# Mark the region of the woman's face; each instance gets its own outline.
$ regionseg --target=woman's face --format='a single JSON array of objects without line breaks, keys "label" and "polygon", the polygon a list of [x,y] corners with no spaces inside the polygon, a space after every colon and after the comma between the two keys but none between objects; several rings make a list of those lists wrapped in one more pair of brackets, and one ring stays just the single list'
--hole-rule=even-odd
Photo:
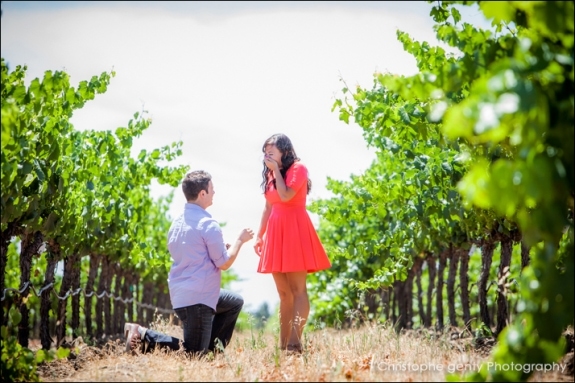
[{"label": "woman's face", "polygon": [[265,151],[264,153],[265,157],[270,158],[277,162],[280,169],[282,166],[282,161],[281,163],[282,154],[278,148],[274,145],[268,145],[265,147]]}]

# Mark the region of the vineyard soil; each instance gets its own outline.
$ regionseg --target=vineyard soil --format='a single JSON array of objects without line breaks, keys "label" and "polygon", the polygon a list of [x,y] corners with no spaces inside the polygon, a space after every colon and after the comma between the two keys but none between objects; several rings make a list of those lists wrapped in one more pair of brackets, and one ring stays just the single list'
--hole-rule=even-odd
[{"label": "vineyard soil", "polygon": [[[365,326],[357,329],[338,330],[330,329],[310,331],[306,334],[306,350],[302,356],[288,355],[277,350],[277,337],[274,332],[249,330],[236,333],[225,353],[203,359],[191,358],[179,352],[168,353],[157,350],[147,354],[127,354],[123,352],[123,338],[110,339],[101,347],[89,346],[78,338],[71,346],[72,351],[69,358],[52,362],[38,367],[42,381],[221,381],[439,381],[445,381],[447,374],[451,372],[458,374],[479,368],[482,362],[487,362],[493,342],[490,338],[478,343],[471,337],[458,337],[458,330],[436,335],[430,331],[410,331],[397,335],[392,329],[379,326]],[[564,368],[564,372],[557,370],[544,373],[535,373],[529,381],[573,381],[573,351],[569,362],[565,357],[559,365]],[[158,328],[175,336],[181,336],[181,329],[174,326]],[[39,342],[34,342],[31,347],[40,347]]]}]

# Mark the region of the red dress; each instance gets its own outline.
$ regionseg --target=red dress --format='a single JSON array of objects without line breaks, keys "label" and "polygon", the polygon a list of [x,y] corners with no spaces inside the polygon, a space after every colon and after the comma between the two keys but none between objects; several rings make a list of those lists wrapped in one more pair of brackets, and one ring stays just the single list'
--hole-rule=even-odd
[{"label": "red dress", "polygon": [[301,162],[295,162],[287,171],[285,179],[286,186],[296,191],[294,197],[286,202],[281,201],[279,195],[272,182],[269,183],[265,196],[266,200],[271,204],[271,212],[268,219],[266,232],[263,241],[263,248],[257,272],[263,273],[279,273],[307,271],[309,273],[330,268],[331,264],[321,243],[306,209],[308,170]]}]

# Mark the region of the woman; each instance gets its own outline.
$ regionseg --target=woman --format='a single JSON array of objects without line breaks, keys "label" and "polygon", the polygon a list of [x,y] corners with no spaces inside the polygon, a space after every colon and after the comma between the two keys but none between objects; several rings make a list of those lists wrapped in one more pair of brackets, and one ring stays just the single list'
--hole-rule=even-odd
[{"label": "woman", "polygon": [[255,251],[260,257],[258,272],[272,274],[279,294],[280,302],[280,349],[302,353],[302,332],[310,311],[310,306],[306,286],[306,274],[329,268],[331,264],[320,241],[306,209],[306,198],[311,188],[307,169],[297,156],[289,138],[282,134],[275,134],[265,141],[262,149],[264,153],[264,163],[262,187],[266,201],[255,245]]}]

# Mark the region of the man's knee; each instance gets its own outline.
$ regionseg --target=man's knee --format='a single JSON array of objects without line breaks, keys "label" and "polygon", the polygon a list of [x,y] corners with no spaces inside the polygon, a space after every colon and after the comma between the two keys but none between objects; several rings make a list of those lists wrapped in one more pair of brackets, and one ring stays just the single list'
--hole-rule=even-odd
[{"label": "man's knee", "polygon": [[239,312],[242,308],[244,304],[244,299],[240,294],[226,290],[222,289],[220,292],[220,297],[218,303],[218,312],[226,311],[231,310]]},{"label": "man's knee", "polygon": [[241,310],[244,304],[244,300],[242,296],[238,294],[237,295],[235,299],[235,305],[238,310]]}]

